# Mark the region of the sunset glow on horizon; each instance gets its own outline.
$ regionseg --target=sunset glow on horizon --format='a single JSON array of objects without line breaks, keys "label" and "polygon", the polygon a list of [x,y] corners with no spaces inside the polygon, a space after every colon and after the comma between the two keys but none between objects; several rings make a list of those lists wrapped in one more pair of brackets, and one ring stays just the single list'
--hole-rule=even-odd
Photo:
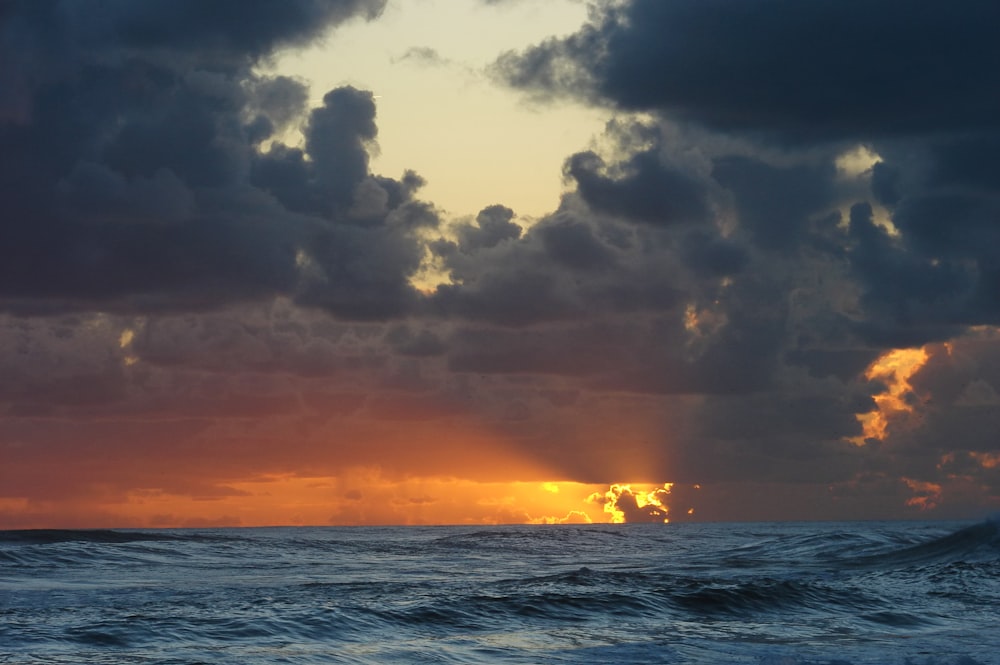
[{"label": "sunset glow on horizon", "polygon": [[500,525],[504,524],[545,525],[669,521],[669,484],[660,487],[634,483],[606,485],[561,481],[533,482],[484,482],[452,478],[416,477],[400,479],[384,478],[377,469],[358,469],[347,475],[318,477],[279,475],[225,483],[214,497],[195,497],[154,490],[135,490],[118,499],[96,497],[67,504],[3,500],[0,504],[0,513],[21,515],[6,526],[30,529],[82,527],[91,528],[201,528],[279,526],[284,525],[313,526],[405,526],[455,524]]}]

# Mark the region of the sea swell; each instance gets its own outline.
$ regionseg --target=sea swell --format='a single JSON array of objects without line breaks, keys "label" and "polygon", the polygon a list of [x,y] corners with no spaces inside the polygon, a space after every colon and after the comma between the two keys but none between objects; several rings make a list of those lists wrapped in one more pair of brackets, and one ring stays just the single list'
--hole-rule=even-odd
[{"label": "sea swell", "polygon": [[950,526],[936,523],[904,523],[498,527],[2,532],[0,545],[0,663],[248,663],[598,663],[742,663],[794,665],[996,665],[1000,644],[994,628],[1000,612],[1000,549],[996,522]]}]

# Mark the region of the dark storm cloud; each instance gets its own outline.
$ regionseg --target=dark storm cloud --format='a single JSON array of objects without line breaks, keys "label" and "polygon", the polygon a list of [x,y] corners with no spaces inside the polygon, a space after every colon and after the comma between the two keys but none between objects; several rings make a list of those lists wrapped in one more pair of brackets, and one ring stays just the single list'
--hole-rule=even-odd
[{"label": "dark storm cloud", "polygon": [[328,197],[332,206],[349,204],[355,188],[368,173],[368,155],[364,143],[375,139],[377,132],[375,121],[375,106],[372,94],[349,88],[339,88],[328,93],[324,98],[322,107],[313,111],[305,132],[306,143],[305,148],[310,157],[314,181],[318,189]]},{"label": "dark storm cloud", "polygon": [[575,185],[576,192],[594,211],[656,226],[670,226],[703,223],[707,220],[709,203],[706,181],[690,169],[690,164],[672,163],[670,157],[676,157],[676,152],[659,127],[650,123],[612,119],[605,128],[604,140],[611,144],[609,160],[593,150],[576,153],[566,159],[563,168],[564,178]]},{"label": "dark storm cloud", "polygon": [[992,33],[1000,17],[996,3],[980,0],[957,5],[941,2],[915,4],[901,0],[873,3],[863,0],[805,3],[794,0],[766,0],[762,2],[632,0],[603,6],[582,30],[566,38],[554,38],[521,52],[505,54],[497,63],[497,72],[514,85],[546,93],[583,94],[631,110],[662,111],[719,129],[771,133],[801,140],[843,138],[870,140],[875,137],[945,129],[998,128],[1000,93],[983,85],[1000,65],[1000,49]]},{"label": "dark storm cloud", "polygon": [[483,274],[473,286],[439,285],[435,292],[433,302],[434,307],[445,316],[455,316],[469,320],[499,325],[527,326],[545,322],[579,318],[582,309],[562,288],[558,279],[545,269],[537,270]]},{"label": "dark storm cloud", "polygon": [[514,240],[521,236],[522,228],[512,221],[514,217],[514,211],[502,205],[492,205],[479,212],[475,220],[475,224],[467,223],[459,225],[456,230],[459,241],[459,247],[465,251],[478,248],[493,248],[505,240]]},{"label": "dark storm cloud", "polygon": [[869,203],[858,203],[851,207],[848,230],[852,245],[850,255],[851,266],[863,289],[862,303],[869,315],[857,326],[864,336],[883,346],[910,346],[946,338],[958,332],[958,326],[969,313],[971,292],[974,287],[975,275],[966,264],[949,260],[935,262],[917,252],[906,251],[905,240],[895,241],[885,229],[874,224]]},{"label": "dark storm cloud", "polygon": [[[774,288],[786,288],[787,277],[758,268],[756,277],[742,276],[752,258],[736,241],[724,239],[707,230],[695,241],[682,229],[651,227],[575,209],[580,201],[568,196],[563,210],[540,221],[519,238],[511,238],[491,248],[449,245],[441,256],[461,284],[438,287],[431,301],[438,311],[478,325],[459,328],[450,341],[449,368],[457,372],[543,374],[582,377],[592,390],[658,394],[743,394],[767,386],[778,367],[789,315],[788,308],[773,299]],[[727,274],[741,277],[729,285],[719,282]]]},{"label": "dark storm cloud", "polygon": [[409,235],[392,228],[366,228],[346,226],[333,229],[321,229],[305,242],[306,249],[315,262],[316,271],[308,271],[295,300],[302,304],[321,307],[339,316],[364,320],[392,318],[414,307],[419,296],[407,278],[416,272],[423,256],[423,248]]},{"label": "dark storm cloud", "polygon": [[619,336],[612,327],[606,325],[572,326],[556,326],[528,331],[472,328],[459,330],[451,339],[450,369],[457,372],[510,374],[552,374],[566,376],[586,376],[609,370],[625,359],[620,348],[607,342]]},{"label": "dark storm cloud", "polygon": [[576,153],[565,162],[564,173],[576,183],[577,192],[594,210],[619,215],[649,224],[667,224],[701,220],[707,214],[704,193],[698,183],[688,175],[668,167],[659,159],[655,150],[634,153],[627,162],[616,165],[619,173],[610,174],[603,159],[593,152]]},{"label": "dark storm cloud", "polygon": [[887,173],[891,175],[892,195],[889,199],[893,222],[901,234],[901,247],[912,261],[923,262],[921,272],[936,279],[924,288],[928,298],[935,298],[939,317],[950,323],[997,323],[1000,306],[997,296],[1000,237],[997,226],[1000,210],[997,200],[998,181],[991,176],[999,172],[1000,160],[996,149],[1000,146],[1000,133],[975,136],[935,137],[920,146],[886,147]]},{"label": "dark storm cloud", "polygon": [[[731,204],[739,236],[759,250],[800,257],[800,268],[818,253],[849,268],[846,276],[861,290],[860,317],[852,315],[851,334],[878,346],[914,345],[945,338],[967,324],[994,324],[1000,317],[1000,260],[996,235],[1000,94],[986,82],[1000,63],[1000,48],[989,32],[1000,18],[996,3],[981,1],[962,4],[846,1],[811,3],[777,0],[750,3],[635,0],[596,5],[589,22],[574,34],[501,56],[493,69],[506,83],[538,94],[575,97],[629,111],[653,112],[664,124],[701,128],[702,150],[711,162],[711,185],[691,178],[691,170],[672,170],[653,149],[631,147],[617,174],[596,153],[580,153],[567,160],[566,172],[592,209],[659,224],[677,217],[673,209],[698,218],[705,201]],[[705,252],[726,246],[711,234],[691,233],[687,255],[700,254],[703,275],[748,265],[744,251]],[[849,189],[834,157],[862,144],[875,156],[866,187]]]},{"label": "dark storm cloud", "polygon": [[[974,331],[950,341],[948,348],[936,344],[926,366],[912,381],[915,397],[925,415],[925,427],[920,430],[901,433],[900,438],[907,440],[907,445],[935,450],[942,455],[954,449],[970,452],[997,451],[993,435],[1000,412],[1000,395],[997,391],[1000,386],[1000,349],[995,331]],[[956,429],[966,432],[961,441],[955,441],[945,433]]]},{"label": "dark storm cloud", "polygon": [[686,169],[684,147],[674,146],[655,125],[632,122],[611,122],[604,137],[611,147],[604,156],[590,151],[569,157],[565,173],[576,188],[564,196],[558,209],[522,230],[511,210],[497,204],[482,210],[474,221],[465,221],[451,227],[453,240],[431,242],[430,249],[453,283],[438,286],[429,303],[432,312],[477,322],[519,327],[563,321],[586,321],[601,316],[668,312],[679,328],[686,304],[710,294],[718,285],[713,280],[742,272],[751,260],[743,239],[727,238],[710,214],[711,196],[719,185],[710,179],[709,168]]},{"label": "dark storm cloud", "polygon": [[392,210],[403,209],[396,216],[406,220],[406,226],[435,226],[437,221],[432,209],[426,206],[422,209],[410,199],[425,182],[417,173],[408,170],[401,180],[369,175],[369,148],[374,144],[377,134],[375,101],[372,93],[345,86],[331,91],[324,96],[322,106],[311,110],[304,128],[305,142],[304,148],[290,148],[279,143],[263,154],[254,154],[250,169],[250,183],[278,199],[287,210],[330,220],[379,225]]},{"label": "dark storm cloud", "polygon": [[[832,196],[825,189],[832,177],[832,167],[802,176],[791,168],[780,170],[750,160],[734,161],[727,174],[741,181],[745,197],[733,196],[740,210],[757,206],[760,231],[729,235],[709,217],[709,194],[720,190],[711,173],[681,172],[683,146],[670,145],[655,127],[611,125],[608,132],[615,152],[601,162],[600,185],[577,178],[577,189],[564,197],[560,209],[521,232],[507,209],[495,205],[455,229],[456,241],[435,243],[433,250],[455,283],[439,286],[430,299],[431,311],[475,324],[451,337],[450,369],[461,372],[539,374],[585,377],[590,389],[655,394],[742,394],[768,386],[781,363],[789,310],[773,293],[790,285],[781,263],[759,264],[751,240],[774,236],[777,245],[787,230],[830,203]],[[804,202],[777,221],[767,214],[770,197],[811,178],[818,183],[801,196]],[[692,216],[677,217],[674,202],[689,200]],[[809,192],[824,191],[821,201],[811,200]],[[770,177],[767,191],[757,192]],[[683,179],[683,188],[672,187]]]},{"label": "dark storm cloud", "polygon": [[731,193],[739,211],[741,227],[751,234],[756,244],[766,249],[790,249],[802,244],[802,237],[808,230],[807,223],[811,217],[828,209],[834,201],[833,179],[835,174],[832,162],[819,165],[797,164],[786,167],[775,166],[749,157],[735,156],[723,156],[714,161],[713,178]]},{"label": "dark storm cloud", "polygon": [[697,435],[671,446],[670,456],[679,481],[714,483],[728,481],[793,481],[806,479],[810,482],[827,483],[848,481],[864,467],[866,454],[845,441],[862,433],[854,414],[872,409],[873,403],[858,384],[839,384],[828,381],[788,380],[775,382],[774,390],[762,390],[746,395],[714,395],[705,400],[695,412]]},{"label": "dark storm cloud", "polygon": [[[880,158],[870,171],[870,191],[856,191],[847,197],[836,187],[825,186],[812,197],[814,212],[802,211],[810,223],[792,228],[798,238],[798,244],[823,252],[849,267],[849,276],[860,290],[862,317],[853,317],[854,330],[873,345],[899,347],[946,339],[969,325],[994,325],[1000,318],[1000,302],[996,297],[998,254],[996,184],[987,175],[996,167],[996,155],[989,147],[997,145],[997,134],[947,136],[937,133],[924,139],[916,137],[873,144]],[[835,214],[830,223],[820,221],[822,201],[839,200],[845,215]],[[787,200],[793,210],[797,201],[810,202],[805,186],[777,200]]]},{"label": "dark storm cloud", "polygon": [[556,321],[582,321],[600,312],[638,312],[677,308],[678,287],[683,279],[676,259],[646,247],[637,234],[656,233],[655,229],[643,229],[616,217],[596,215],[575,194],[566,198],[560,210],[540,220],[525,232],[511,220],[511,211],[494,205],[480,212],[475,223],[460,223],[455,230],[457,241],[434,242],[431,247],[455,283],[438,286],[429,303],[432,313],[505,326],[525,326]]},{"label": "dark storm cloud", "polygon": [[244,86],[248,92],[248,107],[255,115],[248,128],[248,137],[252,142],[268,137],[275,131],[284,129],[293,124],[306,113],[309,93],[307,86],[298,80],[285,76],[268,77],[246,82]]},{"label": "dark storm cloud", "polygon": [[154,0],[137,4],[126,0],[111,0],[102,4],[100,12],[87,4],[58,0],[16,0],[8,5],[7,18],[20,28],[29,28],[35,37],[59,36],[64,48],[102,49],[123,47],[127,49],[159,49],[184,53],[193,56],[206,55],[214,59],[225,54],[236,58],[265,56],[278,46],[287,46],[305,42],[319,35],[329,26],[355,16],[376,17],[384,7],[384,0],[297,0],[277,4],[263,0],[219,0],[208,4],[188,1]]},{"label": "dark storm cloud", "polygon": [[[1000,94],[983,83],[1000,64],[1000,49],[989,31],[1000,19],[996,3],[978,1],[957,6],[940,3],[797,2],[778,0],[750,3],[634,0],[600,5],[577,33],[498,58],[494,71],[511,85],[541,94],[579,97],[625,110],[653,112],[664,122],[699,127],[711,166],[711,185],[691,178],[690,170],[672,171],[654,149],[632,147],[620,173],[613,173],[595,153],[581,153],[568,159],[566,169],[582,198],[595,210],[659,224],[677,217],[676,209],[703,218],[706,200],[731,204],[738,231],[731,237],[748,241],[753,249],[797,258],[796,272],[822,260],[848,267],[841,277],[860,291],[859,309],[844,315],[834,326],[845,335],[840,341],[894,347],[945,339],[967,326],[1000,321],[1000,258],[997,254],[997,175],[1000,171]],[[746,249],[710,232],[692,232],[681,249],[706,278],[751,266]],[[875,155],[866,187],[848,186],[834,159],[841,152],[863,144]],[[712,133],[719,131],[746,143],[728,145]],[[795,351],[788,357],[803,360],[811,353]]]},{"label": "dark storm cloud", "polygon": [[590,227],[584,224],[568,220],[545,226],[539,231],[544,248],[551,260],[570,269],[592,272],[612,268],[615,260],[612,250],[605,244],[595,237]]},{"label": "dark storm cloud", "polygon": [[731,240],[710,232],[702,231],[695,231],[683,237],[681,253],[688,268],[698,275],[704,277],[722,277],[738,274],[746,267],[750,259],[746,248]]},{"label": "dark storm cloud", "polygon": [[272,142],[272,150],[260,153],[259,145],[302,119],[309,94],[301,83],[285,77],[260,77],[251,68],[277,48],[304,44],[335,24],[355,16],[374,17],[382,10],[383,1],[302,0],[286,3],[111,2],[94,12],[79,2],[21,2],[5,4],[0,44],[5,59],[0,75],[10,88],[0,120],[0,200],[6,216],[0,231],[0,295],[8,306],[31,312],[53,306],[130,311],[203,307],[287,294],[347,317],[382,317],[408,307],[413,298],[406,276],[416,270],[422,252],[411,231],[437,224],[435,211],[410,199],[422,181],[413,173],[398,181],[368,174],[368,149],[377,136],[373,95],[348,87],[332,90],[305,120],[303,150]]}]

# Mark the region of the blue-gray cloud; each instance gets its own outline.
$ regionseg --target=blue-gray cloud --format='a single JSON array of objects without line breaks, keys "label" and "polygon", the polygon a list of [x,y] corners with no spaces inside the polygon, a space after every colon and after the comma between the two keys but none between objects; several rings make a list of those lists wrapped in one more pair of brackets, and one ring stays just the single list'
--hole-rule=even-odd
[{"label": "blue-gray cloud", "polygon": [[[302,0],[286,3],[111,2],[96,11],[77,3],[48,1],[5,3],[0,36],[5,92],[0,119],[0,203],[6,214],[0,230],[0,301],[17,311],[93,307],[124,312],[203,308],[284,294],[350,317],[379,317],[399,313],[413,297],[406,278],[416,269],[422,251],[411,233],[416,226],[436,225],[434,210],[411,199],[422,182],[414,173],[398,180],[370,175],[368,150],[377,136],[373,95],[347,86],[327,93],[320,107],[307,112],[305,86],[291,78],[256,76],[252,68],[278,48],[304,44],[350,17],[376,18],[384,0]],[[273,142],[276,133],[304,120],[305,146],[299,149]],[[259,150],[264,140],[272,142],[269,152]]]}]

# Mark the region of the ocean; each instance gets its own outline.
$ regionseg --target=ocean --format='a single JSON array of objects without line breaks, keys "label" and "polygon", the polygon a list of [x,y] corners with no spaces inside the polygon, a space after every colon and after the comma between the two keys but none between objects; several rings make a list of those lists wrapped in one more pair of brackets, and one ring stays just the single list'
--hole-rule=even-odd
[{"label": "ocean", "polygon": [[57,530],[0,532],[0,663],[260,664],[289,663],[748,663],[768,665],[977,665],[1000,664],[1000,523],[990,520],[976,523],[897,522],[620,525],[265,528],[150,530]]}]

